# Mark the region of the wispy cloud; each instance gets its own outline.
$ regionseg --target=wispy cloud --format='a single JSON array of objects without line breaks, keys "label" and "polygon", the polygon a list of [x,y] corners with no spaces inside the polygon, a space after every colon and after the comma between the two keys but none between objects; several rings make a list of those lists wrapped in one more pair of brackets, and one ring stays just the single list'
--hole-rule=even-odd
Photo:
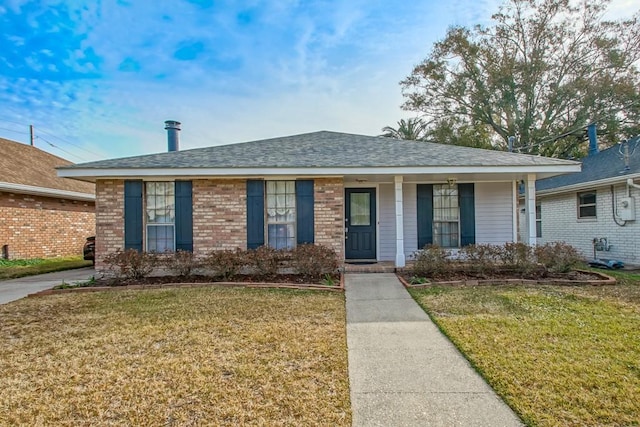
[{"label": "wispy cloud", "polygon": [[[105,157],[125,156],[166,150],[162,121],[172,118],[183,122],[182,144],[185,148],[234,142],[325,129],[377,135],[381,128],[408,114],[399,109],[402,101],[398,82],[410,73],[413,65],[426,56],[432,43],[443,36],[448,26],[485,23],[497,8],[497,0],[458,0],[454,4],[433,0],[394,3],[390,2],[320,0],[244,1],[220,0],[83,2],[59,1],[5,0],[0,7],[0,100],[5,118],[15,123],[30,124]],[[625,5],[629,0],[613,0]]]}]

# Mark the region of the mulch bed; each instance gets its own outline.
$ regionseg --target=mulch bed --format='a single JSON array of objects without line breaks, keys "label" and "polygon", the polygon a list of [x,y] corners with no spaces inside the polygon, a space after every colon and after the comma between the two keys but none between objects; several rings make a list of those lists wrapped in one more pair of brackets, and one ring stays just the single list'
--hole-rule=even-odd
[{"label": "mulch bed", "polygon": [[268,279],[247,275],[238,275],[233,282],[217,281],[208,276],[195,275],[187,277],[171,276],[153,276],[135,280],[106,278],[96,279],[91,285],[57,289],[51,289],[40,291],[27,296],[41,296],[62,293],[87,292],[93,292],[111,290],[133,290],[167,288],[198,287],[211,286],[286,289],[307,290],[316,290],[340,292],[344,292],[344,275],[332,275],[335,285],[325,285],[318,283],[312,283],[307,279],[299,275],[289,274],[284,274]]},{"label": "mulch bed", "polygon": [[415,275],[408,271],[397,272],[397,275],[405,287],[424,287],[436,285],[466,285],[470,286],[503,284],[508,285],[520,284],[525,285],[564,285],[568,286],[591,285],[599,286],[606,285],[615,285],[616,279],[603,273],[583,270],[575,270],[565,274],[549,274],[544,277],[534,278],[524,278],[514,277],[514,274],[509,272],[499,272],[489,277],[485,275],[481,276],[468,272],[462,271],[453,272],[447,275],[446,279],[441,277],[437,278],[427,278],[428,281],[424,283],[411,283]]}]

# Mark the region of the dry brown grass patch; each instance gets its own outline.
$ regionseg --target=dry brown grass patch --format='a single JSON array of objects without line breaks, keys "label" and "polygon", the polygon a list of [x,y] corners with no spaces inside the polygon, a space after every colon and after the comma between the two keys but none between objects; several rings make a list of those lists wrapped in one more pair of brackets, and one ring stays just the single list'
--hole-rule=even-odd
[{"label": "dry brown grass patch", "polygon": [[0,424],[60,425],[351,425],[349,398],[344,305],[342,294],[249,289],[196,288],[167,290],[111,292],[28,299],[0,307],[0,391]]}]

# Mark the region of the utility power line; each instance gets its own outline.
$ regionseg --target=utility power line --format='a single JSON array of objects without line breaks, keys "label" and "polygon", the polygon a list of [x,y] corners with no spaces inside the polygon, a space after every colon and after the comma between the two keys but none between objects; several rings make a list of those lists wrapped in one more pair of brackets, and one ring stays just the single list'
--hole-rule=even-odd
[{"label": "utility power line", "polygon": [[[90,154],[99,158],[103,156],[72,142],[36,127],[33,129],[31,125],[5,119],[1,119],[1,121],[18,125],[30,128],[30,132],[17,131],[17,130],[1,127],[0,128],[2,130],[4,130],[18,134],[25,135],[30,135],[32,129],[36,133],[45,134],[50,138],[54,138],[62,143],[66,144]],[[50,141],[41,136],[37,135],[32,139],[40,139],[45,142],[49,145],[59,150],[71,155],[84,161],[88,161],[87,160],[75,154],[73,154],[50,142]]]}]

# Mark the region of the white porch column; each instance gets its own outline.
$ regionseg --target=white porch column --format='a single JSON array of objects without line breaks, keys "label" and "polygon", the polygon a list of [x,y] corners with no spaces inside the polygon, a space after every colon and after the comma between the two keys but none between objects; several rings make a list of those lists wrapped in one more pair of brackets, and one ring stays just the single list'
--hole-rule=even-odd
[{"label": "white porch column", "polygon": [[513,211],[512,222],[513,220],[512,229],[513,234],[512,241],[517,243],[519,239],[518,236],[519,210],[519,195],[518,191],[519,191],[518,181],[512,181],[512,195]]},{"label": "white porch column", "polygon": [[395,190],[395,202],[396,224],[396,256],[395,267],[405,267],[404,242],[404,234],[403,227],[404,223],[403,214],[403,176],[394,176]]},{"label": "white porch column", "polygon": [[535,190],[536,174],[528,174],[525,186],[525,201],[526,215],[527,239],[526,243],[530,245],[537,245],[536,228],[536,197]]}]

